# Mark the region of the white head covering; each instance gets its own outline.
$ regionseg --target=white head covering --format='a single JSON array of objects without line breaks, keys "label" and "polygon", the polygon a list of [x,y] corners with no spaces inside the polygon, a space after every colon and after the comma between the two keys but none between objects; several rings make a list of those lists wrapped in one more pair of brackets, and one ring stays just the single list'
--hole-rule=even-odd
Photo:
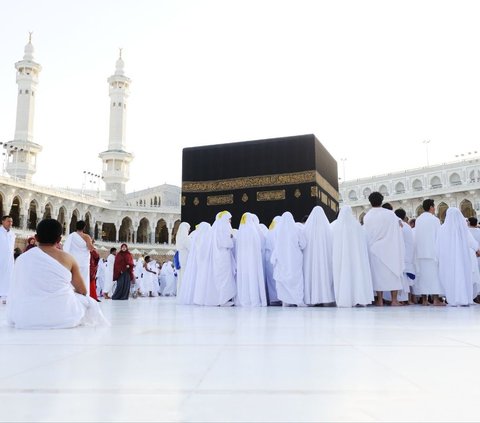
[{"label": "white head covering", "polygon": [[306,244],[303,231],[297,226],[290,212],[285,212],[282,216],[281,222],[276,230],[278,232],[271,258],[271,262],[274,268],[274,278],[277,284],[278,298],[285,303],[303,305],[303,255],[302,251]]},{"label": "white head covering", "polygon": [[463,216],[458,208],[454,207],[448,207],[444,224],[440,227],[437,239],[437,244],[440,280],[446,294],[448,305],[464,305],[471,304],[474,296],[473,287],[473,274],[472,255],[478,248],[478,243],[474,240],[467,227]]},{"label": "white head covering", "polygon": [[346,205],[341,208],[338,218],[332,228],[333,237],[332,250],[332,264],[335,296],[336,302],[338,307],[350,307],[358,304],[365,305],[370,304],[373,300],[373,289],[366,237],[365,233],[359,222],[355,219],[350,206]]},{"label": "white head covering", "polygon": [[303,255],[304,260],[305,304],[311,304],[330,303],[335,301],[333,287],[332,264],[332,235],[329,222],[322,207],[316,205],[311,212],[304,226],[304,231],[306,239],[306,245]]},{"label": "white head covering", "polygon": [[179,226],[176,236],[176,247],[178,250],[187,249],[189,248],[189,244],[190,244],[188,236],[189,236],[190,224],[186,222],[182,222]]},{"label": "white head covering", "polygon": [[258,220],[255,215],[247,212],[242,215],[237,236],[237,243],[236,247],[237,259],[237,294],[235,304],[242,306],[267,306],[263,265],[262,248],[262,242]]}]

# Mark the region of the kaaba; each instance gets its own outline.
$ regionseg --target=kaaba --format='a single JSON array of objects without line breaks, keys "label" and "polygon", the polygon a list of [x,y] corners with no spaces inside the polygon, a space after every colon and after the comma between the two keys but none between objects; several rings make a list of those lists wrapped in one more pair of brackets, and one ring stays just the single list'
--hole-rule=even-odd
[{"label": "kaaba", "polygon": [[193,226],[203,221],[213,223],[218,212],[228,210],[232,215],[232,226],[237,228],[243,213],[248,212],[256,214],[261,222],[268,226],[274,217],[290,210],[296,221],[300,221],[317,205],[322,207],[330,221],[335,220],[338,209],[338,181],[337,162],[313,134],[305,135],[186,148],[183,149],[182,166],[182,179],[181,218]]}]

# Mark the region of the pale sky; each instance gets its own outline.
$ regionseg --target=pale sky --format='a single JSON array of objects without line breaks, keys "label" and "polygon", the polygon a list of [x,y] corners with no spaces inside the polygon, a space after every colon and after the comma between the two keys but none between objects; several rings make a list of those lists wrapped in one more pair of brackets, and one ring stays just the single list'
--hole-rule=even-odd
[{"label": "pale sky", "polygon": [[347,180],[427,165],[425,140],[429,140],[429,164],[456,160],[455,155],[480,150],[480,1],[385,1],[300,1],[276,1],[88,0],[0,0],[0,141],[10,141],[14,135],[17,92],[14,63],[22,59],[29,31],[34,31],[35,60],[43,66],[37,91],[34,141],[42,145],[35,182],[53,185],[81,187],[84,171],[102,172],[98,153],[107,149],[109,116],[108,77],[114,73],[119,46],[123,48],[126,75],[132,79],[127,120],[127,150],[134,153],[128,190],[137,190],[165,183],[181,185],[181,153],[183,147],[314,133],[338,161],[340,178],[344,172]]}]

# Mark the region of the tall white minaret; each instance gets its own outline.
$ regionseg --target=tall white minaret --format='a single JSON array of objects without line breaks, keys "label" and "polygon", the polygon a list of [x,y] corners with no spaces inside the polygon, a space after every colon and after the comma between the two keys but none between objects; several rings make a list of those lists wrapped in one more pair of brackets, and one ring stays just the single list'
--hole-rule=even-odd
[{"label": "tall white minaret", "polygon": [[41,65],[35,62],[33,57],[34,49],[31,40],[32,33],[29,34],[29,41],[25,47],[23,60],[14,64],[17,71],[16,78],[18,89],[16,124],[14,139],[6,144],[6,151],[8,158],[6,169],[10,176],[28,180],[31,180],[32,176],[36,171],[37,154],[42,150],[41,146],[33,142],[33,130],[35,106],[35,98],[37,94],[38,76],[42,68]]},{"label": "tall white minaret", "polygon": [[116,73],[108,78],[110,101],[110,116],[109,139],[108,151],[101,152],[99,156],[103,162],[103,169],[102,173],[104,181],[106,185],[106,190],[111,192],[114,198],[125,193],[125,185],[129,178],[129,164],[133,158],[133,154],[126,152],[126,135],[125,131],[126,127],[127,100],[129,95],[129,89],[131,81],[124,73],[124,63],[122,59],[122,50],[120,48],[119,57],[116,63]]}]

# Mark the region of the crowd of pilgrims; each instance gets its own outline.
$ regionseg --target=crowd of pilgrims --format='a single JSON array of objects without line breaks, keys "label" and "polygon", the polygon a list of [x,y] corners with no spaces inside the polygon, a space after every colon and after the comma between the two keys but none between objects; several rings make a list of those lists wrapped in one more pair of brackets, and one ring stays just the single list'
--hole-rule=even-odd
[{"label": "crowd of pilgrims", "polygon": [[77,221],[77,231],[70,234],[61,249],[62,225],[55,219],[45,219],[38,224],[35,242],[31,242],[13,266],[14,237],[11,217],[4,215],[0,229],[0,248],[5,251],[0,282],[0,297],[7,298],[7,321],[16,328],[56,328],[73,327],[81,324],[108,325],[98,303],[98,298],[124,300],[139,296],[176,296],[178,305],[255,307],[279,305],[288,306],[330,306],[347,307],[389,304],[395,306],[411,304],[465,306],[480,302],[480,231],[476,218],[465,219],[458,208],[448,207],[443,225],[435,215],[434,200],[428,199],[423,202],[424,212],[415,220],[409,222],[403,209],[393,210],[378,191],[368,196],[372,207],[366,214],[361,226],[348,206],[342,207],[336,220],[330,223],[321,207],[315,207],[302,223],[296,222],[289,211],[275,217],[267,229],[252,212],[243,214],[238,230],[231,228],[231,214],[227,211],[218,212],[214,223],[200,222],[191,234],[188,222],[179,224],[174,262],[168,261],[161,266],[149,256],[135,261],[126,244],[122,244],[118,253],[113,247],[107,259],[100,259],[90,236],[84,233],[85,222]]},{"label": "crowd of pilgrims", "polygon": [[467,306],[475,303],[480,292],[479,250],[480,234],[476,218],[466,220],[457,208],[449,207],[443,225],[435,215],[434,200],[428,199],[423,202],[424,212],[410,226],[403,208],[393,211],[391,205],[383,202],[383,195],[376,191],[368,197],[372,207],[365,215],[363,226],[355,219],[350,206],[343,206],[336,220],[330,224],[321,206],[315,207],[303,224],[295,222],[290,211],[274,218],[268,229],[252,212],[242,216],[238,230],[232,230],[231,215],[228,211],[219,212],[213,225],[202,221],[189,236],[189,223],[182,222],[176,237],[180,263],[177,304],[211,306],[265,306],[269,305],[300,306],[324,305],[346,307],[388,304],[398,306],[409,304]]}]

